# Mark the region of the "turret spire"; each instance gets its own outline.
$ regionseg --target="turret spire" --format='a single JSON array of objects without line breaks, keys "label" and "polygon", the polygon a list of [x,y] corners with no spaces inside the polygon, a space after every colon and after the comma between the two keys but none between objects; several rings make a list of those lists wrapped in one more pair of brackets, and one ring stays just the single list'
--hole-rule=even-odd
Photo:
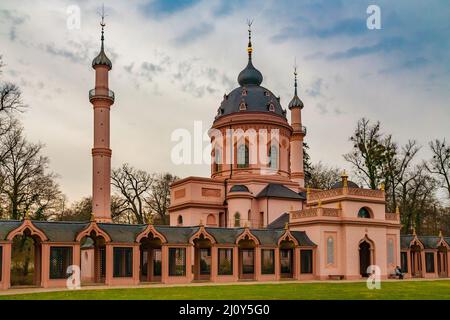
[{"label": "turret spire", "polygon": [[297,78],[298,74],[297,69],[297,65],[295,61],[294,66],[294,96],[290,103],[289,104],[289,109],[296,108],[302,108],[304,107],[303,103],[299,97],[298,96],[298,83]]},{"label": "turret spire", "polygon": [[93,61],[92,63],[92,67],[94,68],[99,65],[104,65],[112,69],[112,64],[110,60],[106,55],[104,51],[104,29],[106,25],[105,20],[106,15],[105,14],[104,6],[103,4],[101,12],[99,12],[100,17],[101,15],[101,20],[100,24],[101,28],[101,48],[100,52],[97,56]]}]

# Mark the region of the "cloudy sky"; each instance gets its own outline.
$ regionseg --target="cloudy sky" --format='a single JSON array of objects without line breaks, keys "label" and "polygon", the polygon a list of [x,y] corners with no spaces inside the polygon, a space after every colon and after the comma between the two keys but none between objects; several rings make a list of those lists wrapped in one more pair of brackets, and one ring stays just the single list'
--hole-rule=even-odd
[{"label": "cloudy sky", "polygon": [[[300,95],[305,104],[303,118],[308,130],[307,140],[313,162],[321,161],[330,165],[349,168],[341,156],[352,148],[348,140],[358,119],[364,117],[382,122],[383,131],[391,133],[401,144],[414,137],[424,147],[419,156],[428,158],[427,143],[434,138],[450,138],[450,1],[440,1],[361,1],[296,0],[292,1],[190,0],[167,0],[105,1],[106,17],[105,49],[113,64],[109,86],[117,94],[111,117],[111,145],[113,152],[113,167],[125,162],[152,172],[168,171],[181,176],[209,174],[209,165],[173,165],[170,156],[172,147],[171,134],[177,127],[193,131],[194,121],[203,121],[205,131],[211,124],[224,94],[237,86],[236,76],[246,63],[247,18],[254,19],[254,64],[264,75],[264,85],[280,97],[285,108],[292,96],[293,86],[292,66],[296,57],[300,75]],[[100,35],[98,11],[102,1],[0,0],[0,51],[6,64],[3,77],[20,85],[30,109],[21,116],[29,140],[46,143],[45,153],[51,158],[51,169],[60,175],[60,186],[72,201],[91,193],[92,108],[88,100],[88,91],[94,87],[94,73],[90,65],[100,46]],[[366,9],[372,3],[381,8],[381,30],[368,30]],[[68,28],[67,23],[74,5],[80,9],[80,28]]]}]

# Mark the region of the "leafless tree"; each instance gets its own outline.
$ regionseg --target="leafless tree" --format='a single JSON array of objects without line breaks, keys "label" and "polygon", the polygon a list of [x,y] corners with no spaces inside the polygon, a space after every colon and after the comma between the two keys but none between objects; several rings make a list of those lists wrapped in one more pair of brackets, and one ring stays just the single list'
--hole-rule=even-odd
[{"label": "leafless tree", "polygon": [[147,222],[150,217],[150,210],[146,203],[145,198],[149,195],[153,181],[153,177],[148,173],[142,170],[138,170],[132,167],[128,163],[119,168],[112,171],[112,185],[120,194],[122,201],[119,206],[132,212],[137,223],[141,224]]},{"label": "leafless tree", "polygon": [[352,152],[344,155],[344,159],[352,164],[355,168],[356,175],[371,189],[377,189],[382,181],[382,166],[385,153],[385,148],[382,142],[382,135],[380,132],[380,123],[378,122],[373,125],[371,125],[369,120],[363,118],[357,122],[357,126],[353,135],[350,139],[354,143]]},{"label": "leafless tree", "polygon": [[61,193],[58,186],[55,181],[55,174],[47,172],[49,162],[48,158],[42,155],[43,144],[34,144],[27,141],[23,134],[23,128],[17,124],[1,138],[0,136],[0,153],[2,156],[0,159],[0,171],[1,191],[7,201],[2,205],[7,206],[8,217],[12,219],[22,219],[28,210],[39,218],[43,218],[47,211],[56,207],[58,199],[61,199]]},{"label": "leafless tree", "polygon": [[179,178],[168,173],[165,173],[154,176],[154,182],[151,187],[151,191],[149,195],[146,199],[146,201],[153,213],[157,215],[159,219],[164,221],[165,217],[168,213],[168,209],[170,205],[170,185]]},{"label": "leafless tree", "polygon": [[433,174],[437,176],[441,182],[442,186],[447,190],[449,198],[450,198],[450,145],[447,144],[445,139],[441,140],[437,139],[429,143],[430,148],[433,154],[433,157],[430,162],[427,166],[428,171]]},{"label": "leafless tree", "polygon": [[319,163],[311,165],[309,172],[309,177],[306,182],[306,185],[311,188],[318,189],[330,189],[336,182],[340,180],[340,170],[337,168],[333,168],[323,164],[324,163],[320,162]]}]

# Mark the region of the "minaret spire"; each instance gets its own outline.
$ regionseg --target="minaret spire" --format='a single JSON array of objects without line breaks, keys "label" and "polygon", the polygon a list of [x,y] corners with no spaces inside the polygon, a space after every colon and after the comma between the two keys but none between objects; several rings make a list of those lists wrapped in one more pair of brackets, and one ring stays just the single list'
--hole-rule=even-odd
[{"label": "minaret spire", "polygon": [[248,56],[248,63],[245,69],[241,71],[238,77],[238,82],[241,86],[254,85],[258,86],[262,83],[263,79],[261,72],[254,67],[252,63],[252,54],[253,50],[252,43],[252,31],[251,26],[252,28],[253,20],[247,20],[248,30],[248,44],[247,48]]},{"label": "minaret spire", "polygon": [[94,59],[92,64],[93,68],[98,65],[105,65],[109,67],[109,69],[112,69],[112,64],[110,60],[106,55],[104,49],[104,29],[106,25],[105,20],[106,15],[105,13],[104,6],[103,4],[101,11],[98,12],[101,18],[100,27],[101,25],[101,48],[100,52],[95,59]]},{"label": "minaret spire", "polygon": [[103,52],[104,48],[104,28],[106,25],[104,21],[105,16],[104,7],[104,3],[102,6],[101,16],[101,20],[100,24],[102,29],[101,32],[101,49]]},{"label": "minaret spire", "polygon": [[295,59],[294,68],[294,75],[295,79],[294,84],[294,89],[295,87],[294,94],[296,96],[298,96],[297,89],[297,66],[296,61]]}]

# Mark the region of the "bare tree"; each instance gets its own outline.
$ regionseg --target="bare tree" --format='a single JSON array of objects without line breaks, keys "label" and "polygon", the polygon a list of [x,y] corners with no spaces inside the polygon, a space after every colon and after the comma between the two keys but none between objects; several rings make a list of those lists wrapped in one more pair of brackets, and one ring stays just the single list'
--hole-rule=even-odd
[{"label": "bare tree", "polygon": [[354,134],[350,139],[354,143],[352,152],[344,155],[344,159],[349,162],[355,167],[355,171],[358,177],[371,189],[377,189],[382,181],[382,166],[385,153],[385,148],[382,142],[382,135],[380,132],[380,123],[378,122],[372,126],[369,120],[363,118],[358,121]]},{"label": "bare tree", "polygon": [[417,145],[416,141],[411,140],[399,150],[398,145],[392,141],[392,137],[390,134],[383,142],[385,150],[382,169],[382,176],[383,176],[386,189],[386,198],[388,210],[394,211],[398,204],[397,199],[397,191],[399,186],[403,181],[410,170],[412,162],[420,149]]},{"label": "bare tree", "polygon": [[309,175],[308,179],[306,179],[306,185],[311,188],[318,189],[330,189],[336,182],[340,180],[340,172],[338,168],[333,168],[323,164],[322,161],[318,163],[310,166]]},{"label": "bare tree", "polygon": [[46,211],[56,207],[56,203],[61,197],[61,193],[58,186],[54,181],[55,175],[47,172],[49,162],[48,158],[42,155],[42,151],[43,145],[30,143],[26,140],[23,134],[23,128],[17,124],[1,138],[0,153],[2,156],[0,160],[0,180],[2,183],[2,191],[7,201],[6,203],[8,215],[11,219],[20,219],[24,217],[26,211],[30,210],[39,217],[43,217]]},{"label": "bare tree", "polygon": [[433,157],[430,162],[427,168],[429,172],[436,175],[442,183],[442,187],[446,189],[450,199],[450,145],[447,144],[445,139],[441,140],[437,139],[429,143],[430,148],[433,154]]},{"label": "bare tree", "polygon": [[125,207],[132,212],[137,223],[141,224],[147,222],[150,216],[150,211],[145,200],[149,193],[153,182],[153,177],[148,173],[142,170],[138,170],[132,167],[128,164],[123,164],[121,167],[112,171],[112,185],[119,193],[122,200],[121,207]]},{"label": "bare tree", "polygon": [[168,213],[168,209],[170,205],[170,185],[179,178],[168,173],[163,173],[165,174],[160,174],[154,177],[154,182],[151,187],[151,192],[146,199],[147,204],[151,208],[152,212],[158,215],[158,218],[164,221],[165,217]]}]

